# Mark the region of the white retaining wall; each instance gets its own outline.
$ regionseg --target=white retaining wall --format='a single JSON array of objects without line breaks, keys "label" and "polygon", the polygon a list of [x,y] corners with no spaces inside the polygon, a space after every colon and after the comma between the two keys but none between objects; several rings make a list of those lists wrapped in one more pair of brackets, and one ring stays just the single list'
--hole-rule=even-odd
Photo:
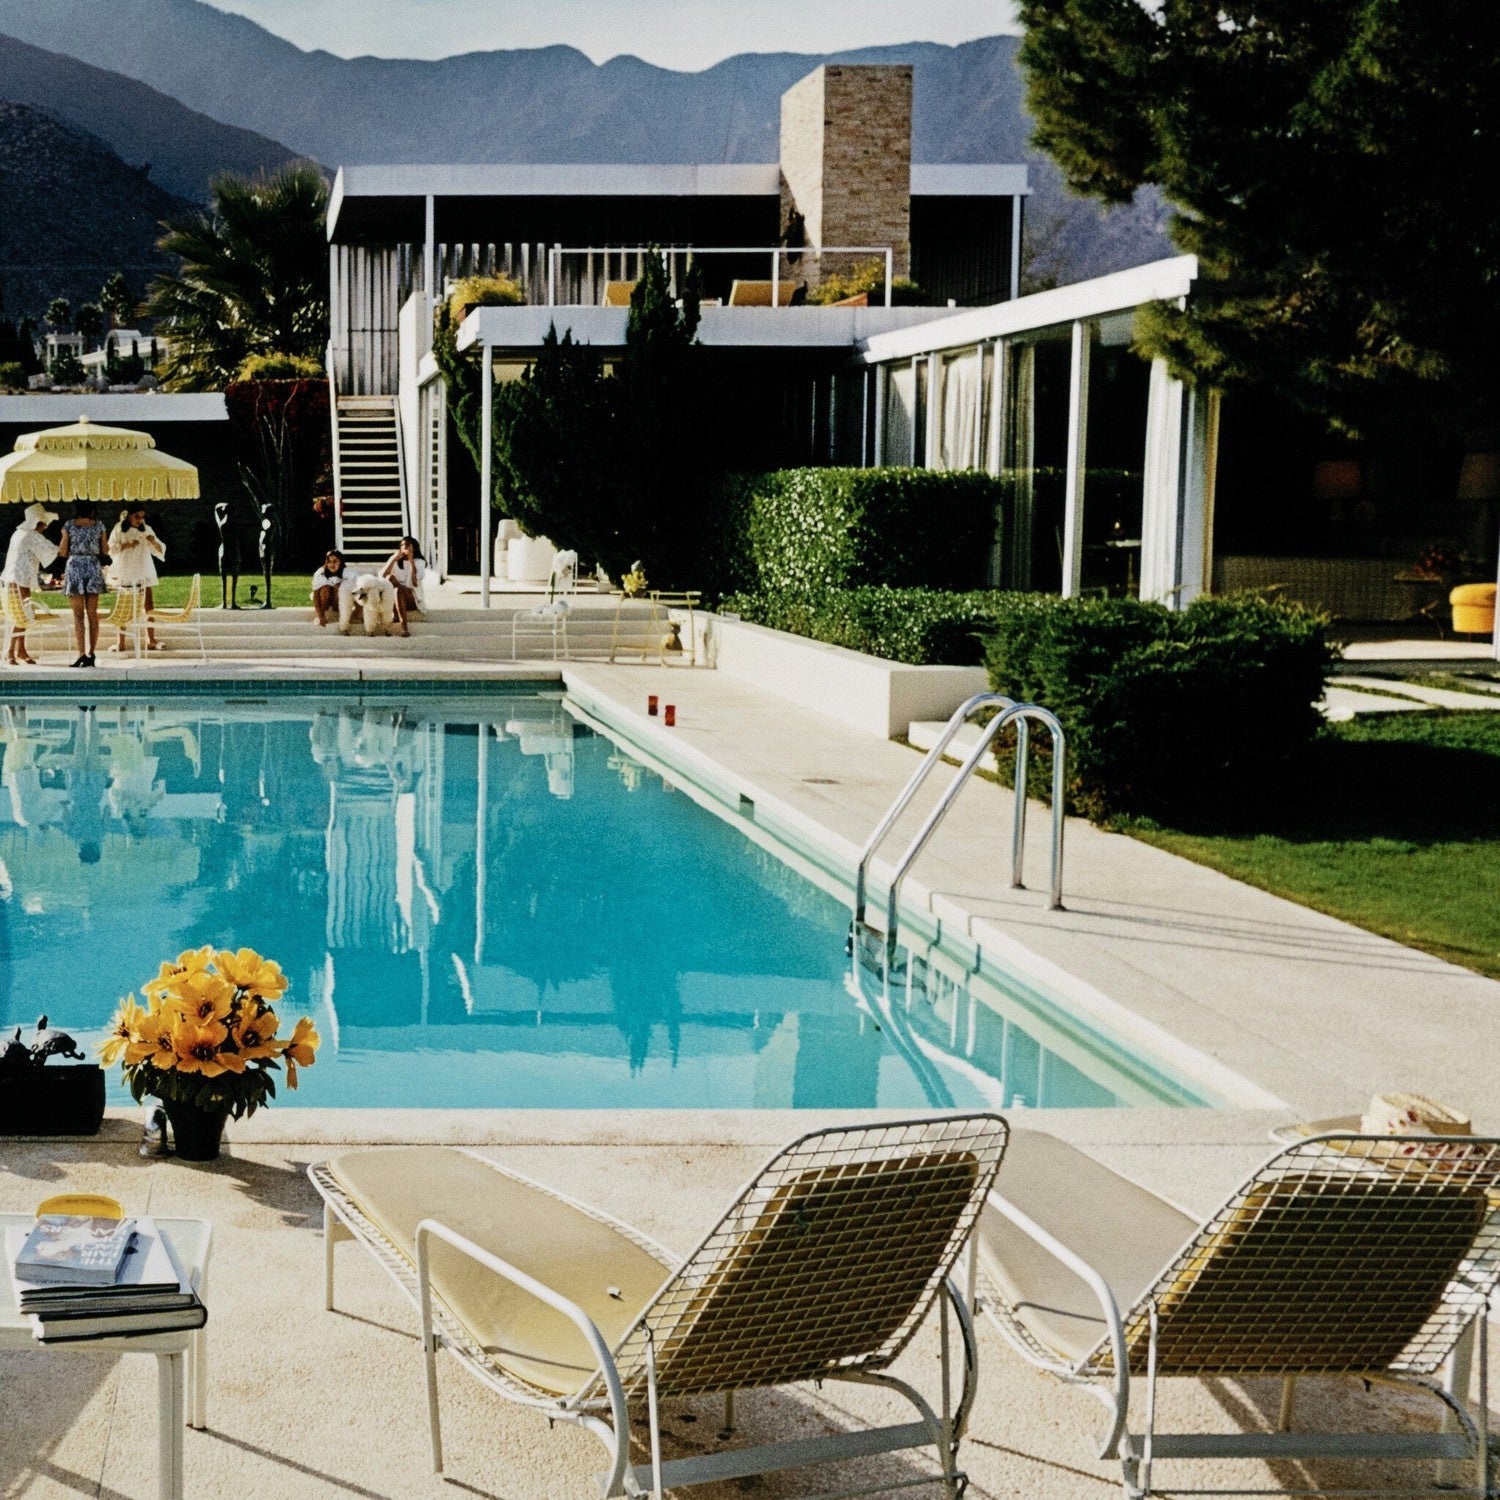
[{"label": "white retaining wall", "polygon": [[706,631],[709,660],[721,673],[883,739],[904,735],[914,720],[946,719],[967,697],[988,687],[987,673],[983,667],[911,666],[721,616],[708,616]]}]

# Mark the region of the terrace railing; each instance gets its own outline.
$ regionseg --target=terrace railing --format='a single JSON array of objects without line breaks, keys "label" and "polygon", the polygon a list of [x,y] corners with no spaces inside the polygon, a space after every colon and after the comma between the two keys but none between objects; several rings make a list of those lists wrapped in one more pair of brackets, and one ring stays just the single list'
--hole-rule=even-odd
[{"label": "terrace railing", "polygon": [[701,259],[732,257],[741,280],[758,279],[770,285],[769,306],[782,306],[782,288],[797,283],[797,266],[804,258],[825,266],[830,257],[877,259],[883,264],[882,305],[892,306],[894,269],[894,254],[890,246],[831,246],[808,248],[777,246],[729,246],[651,247],[591,246],[575,247],[556,245],[549,247],[547,261],[547,305],[598,305],[607,283],[637,281],[648,256],[655,254],[662,258],[674,296],[690,271]]}]

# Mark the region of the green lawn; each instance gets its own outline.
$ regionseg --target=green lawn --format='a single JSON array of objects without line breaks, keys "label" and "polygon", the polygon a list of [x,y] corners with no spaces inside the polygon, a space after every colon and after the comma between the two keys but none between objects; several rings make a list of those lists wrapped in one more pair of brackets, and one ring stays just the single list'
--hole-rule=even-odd
[{"label": "green lawn", "polygon": [[1435,712],[1376,716],[1330,727],[1294,788],[1251,816],[1174,829],[1133,821],[1123,831],[1231,876],[1483,973],[1500,979],[1500,713]]},{"label": "green lawn", "polygon": [[[277,607],[292,606],[310,609],[310,573],[272,576],[272,601]],[[168,575],[162,577],[154,592],[155,603],[165,607],[177,607],[185,602],[191,583],[191,575]],[[202,577],[202,597],[205,607],[218,608],[222,589],[217,574],[206,574]],[[250,583],[257,586],[257,605],[261,597],[262,582],[259,574],[241,575],[236,598],[242,607],[248,607],[250,599]],[[69,607],[67,599],[60,593],[43,593],[44,600],[55,609],[66,611]],[[113,594],[105,594],[101,599],[101,611],[106,612],[113,606]]]}]

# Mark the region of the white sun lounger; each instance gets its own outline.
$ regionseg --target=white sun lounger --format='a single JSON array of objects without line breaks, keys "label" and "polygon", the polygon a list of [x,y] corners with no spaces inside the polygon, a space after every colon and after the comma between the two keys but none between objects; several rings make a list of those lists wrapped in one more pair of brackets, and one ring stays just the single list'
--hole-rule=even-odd
[{"label": "white sun lounger", "polygon": [[[1480,1397],[1472,1411],[1466,1402],[1473,1347],[1500,1274],[1500,1140],[1322,1135],[1275,1154],[1202,1223],[1050,1135],[1016,1130],[977,1237],[978,1281],[984,1307],[1009,1342],[1029,1361],[1064,1380],[1089,1386],[1110,1412],[1098,1455],[1119,1458],[1130,1497],[1153,1495],[1153,1462],[1166,1459],[1437,1460],[1447,1476],[1472,1464],[1476,1494],[1488,1494],[1485,1340],[1479,1338]],[[1439,1432],[1293,1432],[1295,1381],[1313,1375],[1348,1375],[1418,1388],[1442,1403],[1446,1429]],[[1285,1383],[1277,1432],[1172,1434],[1155,1431],[1157,1382],[1168,1377],[1277,1377]],[[1143,1430],[1128,1431],[1132,1378],[1144,1382]]]},{"label": "white sun lounger", "polygon": [[[948,1276],[980,1212],[1004,1150],[1008,1129],[1000,1117],[983,1114],[825,1130],[806,1135],[773,1158],[683,1262],[629,1227],[460,1149],[419,1147],[361,1150],[309,1169],[325,1205],[328,1305],[332,1308],[334,1245],[352,1236],[370,1250],[421,1312],[435,1470],[442,1471],[435,1354],[444,1348],[488,1387],[549,1417],[582,1425],[603,1442],[610,1467],[599,1479],[604,1496],[655,1496],[674,1488],[913,1448],[934,1448],[947,1495],[961,1494],[958,1451],[974,1392],[975,1348],[966,1306]],[[658,1417],[663,1399],[723,1394],[730,1427],[734,1392],[823,1380],[875,1382],[902,1394],[916,1409],[917,1421],[663,1461]],[[936,1406],[888,1370],[936,1303],[942,1304],[943,1394]],[[956,1318],[963,1343],[963,1382],[956,1404],[951,1399],[949,1320]],[[632,1407],[644,1412],[649,1462],[631,1466]]]}]

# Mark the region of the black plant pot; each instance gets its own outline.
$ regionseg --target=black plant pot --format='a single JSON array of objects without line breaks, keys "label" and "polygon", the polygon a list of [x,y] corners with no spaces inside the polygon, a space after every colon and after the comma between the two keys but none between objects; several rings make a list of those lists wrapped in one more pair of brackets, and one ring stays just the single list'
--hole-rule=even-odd
[{"label": "black plant pot", "polygon": [[214,1161],[220,1156],[223,1132],[228,1116],[228,1109],[206,1110],[196,1106],[162,1101],[171,1131],[174,1154],[181,1160],[199,1162]]}]

